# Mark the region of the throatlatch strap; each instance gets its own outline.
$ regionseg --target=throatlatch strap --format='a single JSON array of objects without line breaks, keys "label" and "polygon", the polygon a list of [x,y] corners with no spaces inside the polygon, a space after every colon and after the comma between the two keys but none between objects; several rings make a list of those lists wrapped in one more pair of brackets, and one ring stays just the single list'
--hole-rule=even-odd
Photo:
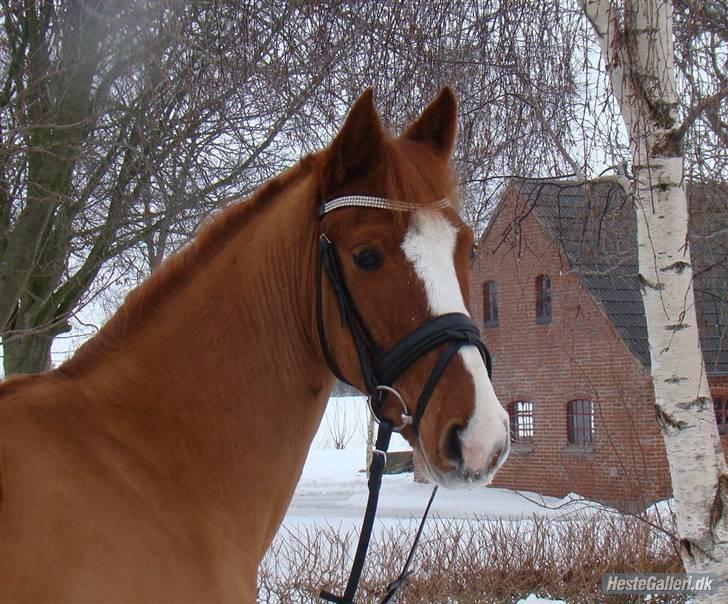
[{"label": "throatlatch strap", "polygon": [[[320,245],[319,266],[323,266],[336,297],[343,326],[348,328],[352,336],[359,361],[366,392],[371,395],[376,395],[378,382],[372,364],[372,358],[381,355],[381,351],[371,335],[349,293],[338,254],[334,245],[323,233],[320,238]],[[326,360],[339,380],[349,383],[342,375],[331,354],[325,332],[322,303],[321,299],[323,286],[321,279],[323,272],[319,269],[317,288],[317,321],[319,336]]]}]

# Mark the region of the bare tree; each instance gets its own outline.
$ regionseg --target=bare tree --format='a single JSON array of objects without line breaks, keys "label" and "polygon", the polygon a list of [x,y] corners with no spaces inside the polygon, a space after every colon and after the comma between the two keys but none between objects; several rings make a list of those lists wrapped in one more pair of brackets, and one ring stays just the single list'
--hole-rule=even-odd
[{"label": "bare tree", "polygon": [[[685,192],[683,138],[699,117],[705,120],[718,139],[725,131],[717,116],[719,104],[728,94],[725,78],[720,75],[718,88],[706,97],[704,84],[698,84],[692,71],[685,70],[685,85],[691,92],[691,106],[680,121],[673,37],[673,13],[671,3],[665,0],[625,0],[618,5],[609,0],[585,0],[581,3],[596,35],[611,81],[611,88],[625,124],[633,160],[634,179],[632,189],[637,207],[639,266],[648,331],[657,414],[667,450],[676,505],[677,529],[681,540],[683,561],[687,570],[713,571],[718,574],[716,601],[724,601],[728,592],[728,528],[725,512],[728,501],[728,475],[720,443],[700,345],[692,282],[692,271],[688,235],[688,210]],[[712,3],[706,3],[703,14],[710,12]],[[722,75],[722,66],[716,63],[715,71]],[[714,55],[718,63],[725,60]]]},{"label": "bare tree", "polygon": [[70,329],[69,317],[111,285],[121,294],[188,238],[203,215],[222,202],[241,197],[299,156],[324,144],[352,101],[366,86],[375,85],[383,113],[407,119],[442,83],[454,84],[462,101],[461,145],[458,157],[468,217],[477,227],[487,218],[491,199],[509,173],[534,175],[545,169],[577,173],[578,164],[567,151],[573,104],[562,102],[578,95],[572,53],[559,51],[574,38],[575,18],[539,1],[397,2],[353,2],[301,3],[241,0],[190,3],[177,0],[130,0],[122,3],[93,0],[2,0],[5,43],[0,48],[0,221],[0,325],[6,374],[47,368],[53,337]]},{"label": "bare tree", "polygon": [[93,0],[14,2],[2,2],[5,43],[0,50],[3,77],[0,101],[0,333],[3,343],[5,374],[34,371],[48,367],[50,343],[56,335],[69,329],[68,317],[98,291],[93,287],[100,270],[125,272],[143,249],[152,268],[219,199],[252,188],[295,156],[290,147],[299,131],[293,123],[352,33],[342,30],[338,46],[319,49],[315,63],[297,40],[302,30],[312,27],[310,16],[296,11],[291,3],[207,2],[151,1],[109,2]]}]

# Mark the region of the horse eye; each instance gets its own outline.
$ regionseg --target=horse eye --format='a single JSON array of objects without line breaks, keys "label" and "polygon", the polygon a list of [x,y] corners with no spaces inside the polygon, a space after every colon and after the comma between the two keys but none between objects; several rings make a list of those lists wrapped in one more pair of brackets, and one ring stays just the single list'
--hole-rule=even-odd
[{"label": "horse eye", "polygon": [[383,259],[381,254],[379,251],[372,249],[366,249],[352,255],[355,263],[358,268],[364,271],[370,272],[379,269],[383,263]]}]

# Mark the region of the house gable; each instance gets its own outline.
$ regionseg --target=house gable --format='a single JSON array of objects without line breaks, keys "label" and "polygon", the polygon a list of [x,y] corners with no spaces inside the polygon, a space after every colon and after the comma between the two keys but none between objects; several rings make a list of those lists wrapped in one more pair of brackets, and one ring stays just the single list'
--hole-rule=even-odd
[{"label": "house gable", "polygon": [[[574,490],[593,498],[617,503],[644,496],[648,500],[667,495],[669,490],[663,446],[653,413],[651,381],[648,372],[630,350],[596,301],[567,256],[532,211],[524,213],[525,199],[511,190],[484,236],[472,271],[471,298],[473,315],[494,358],[494,387],[504,407],[516,401],[532,401],[533,437],[526,447],[515,445],[511,456],[496,478],[494,485],[533,490],[559,496]],[[593,400],[596,408],[594,439],[589,448],[570,443],[567,424],[569,402],[577,400]],[[552,316],[547,324],[536,321],[536,277],[547,274],[552,285]],[[499,317],[497,326],[483,325],[482,283],[492,279],[498,286]],[[625,451],[641,451],[640,459],[623,459]],[[649,475],[656,468],[660,469],[659,476]]]},{"label": "house gable", "polygon": [[[512,455],[496,477],[494,484],[560,496],[572,491],[606,502],[640,504],[670,495],[670,481],[663,441],[655,418],[646,329],[637,268],[635,210],[615,182],[602,182],[590,185],[536,181],[512,181],[481,240],[471,279],[472,312],[494,357],[494,387],[504,407],[527,409],[531,430],[526,443],[515,443]],[[728,226],[727,195],[712,198],[710,206],[692,187],[690,232],[701,343],[714,396],[728,398],[728,298]],[[568,438],[567,417],[571,402],[595,401],[593,440],[584,448]],[[552,288],[552,317],[547,323],[536,321],[536,281],[539,275],[548,275]],[[497,321],[483,324],[483,282],[494,281],[498,311]],[[725,449],[728,436],[721,438]]]},{"label": "house gable", "polygon": [[[509,341],[515,338],[521,340],[528,351],[524,356],[530,358],[534,349],[553,349],[551,360],[560,355],[574,363],[588,355],[591,363],[607,363],[618,357],[620,366],[626,363],[644,378],[649,380],[649,372],[607,312],[601,298],[597,298],[578,268],[573,266],[570,256],[564,252],[563,243],[554,238],[532,206],[533,200],[512,186],[504,195],[492,220],[480,241],[479,252],[473,267],[471,282],[471,296],[473,313],[489,346],[497,340],[504,340],[504,348],[510,348]],[[553,295],[553,315],[548,325],[539,325],[536,319],[536,278],[545,274],[551,279]],[[496,329],[491,325],[484,325],[482,286],[487,281],[494,281],[498,289],[499,321]],[[605,354],[594,355],[589,334],[595,331],[610,334],[600,342]],[[550,356],[537,355],[547,367]],[[582,338],[578,330],[586,330]]]},{"label": "house gable", "polygon": [[[517,195],[519,215],[512,217],[515,222],[532,215],[536,218],[580,277],[585,286],[635,357],[646,367],[651,366],[646,323],[640,287],[636,240],[637,236],[635,210],[620,184],[612,179],[591,183],[513,179],[507,196]],[[702,349],[708,375],[714,377],[728,374],[728,189],[718,185],[689,185],[688,190],[691,213],[690,240],[694,274],[694,286]]]}]

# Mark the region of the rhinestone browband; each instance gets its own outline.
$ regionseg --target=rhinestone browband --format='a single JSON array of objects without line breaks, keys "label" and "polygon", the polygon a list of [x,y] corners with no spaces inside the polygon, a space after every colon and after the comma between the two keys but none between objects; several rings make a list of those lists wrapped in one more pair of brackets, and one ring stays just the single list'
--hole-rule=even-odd
[{"label": "rhinestone browband", "polygon": [[424,205],[401,201],[392,200],[378,197],[353,195],[340,197],[322,204],[320,212],[320,217],[334,210],[344,207],[359,207],[383,209],[400,212],[406,212],[426,209],[441,209],[451,205],[447,197],[432,204]]}]

